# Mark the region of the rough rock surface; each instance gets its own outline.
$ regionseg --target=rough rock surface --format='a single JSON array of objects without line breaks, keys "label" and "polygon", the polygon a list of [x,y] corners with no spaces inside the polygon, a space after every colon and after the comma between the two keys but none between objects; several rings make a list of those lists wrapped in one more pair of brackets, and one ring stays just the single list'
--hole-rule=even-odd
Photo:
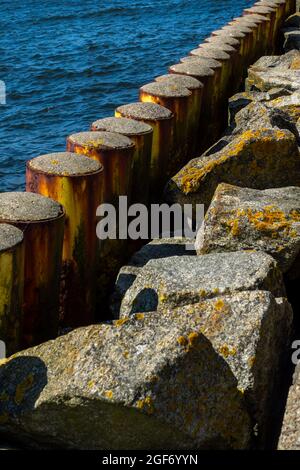
[{"label": "rough rock surface", "polygon": [[282,296],[285,292],[282,281],[282,277],[275,261],[272,257],[262,252],[233,252],[212,254],[200,256],[174,256],[166,258],[150,260],[139,272],[131,286],[127,290],[121,303],[120,316],[122,318],[141,312],[147,312],[161,309],[167,306],[174,308],[181,305],[196,303],[204,299],[244,290],[269,290],[276,296]]},{"label": "rough rock surface", "polygon": [[296,13],[290,16],[285,20],[284,25],[285,28],[299,28],[300,30],[300,12],[296,12]]},{"label": "rough rock surface", "polygon": [[278,449],[281,450],[300,450],[300,414],[299,410],[300,396],[300,365],[298,365],[295,370],[292,386],[290,388],[286,408],[282,426],[281,433],[279,440]]},{"label": "rough rock surface", "polygon": [[165,199],[170,203],[184,203],[204,204],[206,211],[210,203],[216,188],[222,182],[230,184],[258,189],[263,189],[275,187],[294,186],[300,185],[300,165],[299,152],[295,136],[288,130],[262,129],[247,131],[236,137],[233,141],[218,152],[193,159],[178,172],[168,183],[165,190]]},{"label": "rough rock surface", "polygon": [[12,356],[0,366],[1,399],[0,404],[0,432],[6,432],[31,446],[85,449],[156,449],[247,448],[250,444],[251,435],[254,425],[259,437],[264,435],[265,424],[268,420],[270,397],[275,386],[278,369],[290,329],[291,313],[288,303],[282,299],[276,299],[268,292],[244,292],[230,296],[220,297],[191,306],[127,318],[110,325],[97,325],[78,329],[57,339]]},{"label": "rough rock surface", "polygon": [[229,104],[228,102],[229,112],[229,123],[233,122],[236,114],[242,109],[252,102],[265,102],[282,96],[289,95],[291,92],[282,88],[274,88],[267,92],[251,91],[246,92],[246,91],[238,93],[229,98]]},{"label": "rough rock surface", "polygon": [[110,308],[114,318],[118,318],[119,315],[121,302],[126,292],[130,287],[143,266],[144,266],[152,259],[158,259],[175,256],[192,255],[196,255],[194,247],[195,240],[192,240],[184,238],[164,238],[160,239],[156,239],[147,244],[134,254],[128,263],[120,269],[113,294],[111,298]]},{"label": "rough rock surface", "polygon": [[259,190],[238,187],[225,184],[219,184],[211,204],[206,214],[204,223],[198,233],[196,245],[199,254],[205,254],[215,252],[246,250],[252,249],[265,251],[276,259],[280,268],[284,272],[288,271],[299,256],[300,248],[300,187],[293,187]]},{"label": "rough rock surface", "polygon": [[296,91],[300,89],[300,51],[292,50],[291,51],[281,56],[266,56],[259,59],[254,65],[249,68],[248,75],[246,82],[246,90],[249,91],[254,90],[266,92],[275,87],[279,87],[292,91]]},{"label": "rough rock surface", "polygon": [[294,49],[300,50],[300,30],[292,30],[294,31],[289,31],[284,33],[285,39],[283,47],[285,51],[296,50]]}]

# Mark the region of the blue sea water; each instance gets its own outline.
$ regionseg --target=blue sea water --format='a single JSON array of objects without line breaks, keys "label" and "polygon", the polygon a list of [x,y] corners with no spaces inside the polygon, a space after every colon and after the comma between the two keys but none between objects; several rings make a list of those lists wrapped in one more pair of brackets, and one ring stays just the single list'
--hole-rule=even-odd
[{"label": "blue sea water", "polygon": [[88,129],[93,120],[112,115],[116,106],[137,100],[139,87],[160,74],[166,73],[168,65],[174,64],[198,44],[214,29],[219,28],[249,5],[253,4],[253,0],[107,0],[0,0],[0,79],[6,84],[6,105],[0,105],[0,191],[24,189],[25,160],[42,154],[65,149],[65,139],[68,134]]}]

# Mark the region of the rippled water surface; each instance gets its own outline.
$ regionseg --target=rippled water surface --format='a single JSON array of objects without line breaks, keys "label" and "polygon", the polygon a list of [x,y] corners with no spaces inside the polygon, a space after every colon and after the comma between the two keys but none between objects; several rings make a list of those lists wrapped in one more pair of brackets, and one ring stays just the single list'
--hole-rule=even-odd
[{"label": "rippled water surface", "polygon": [[25,161],[37,155],[65,149],[65,135],[87,129],[91,122],[99,118],[112,115],[115,107],[137,99],[138,87],[150,81],[156,76],[166,72],[167,66],[175,63],[212,31],[241,13],[242,9],[252,4],[254,0],[109,0],[105,2],[97,0],[0,0],[0,80],[5,81],[7,94],[6,105],[0,105],[0,191],[23,189]]}]

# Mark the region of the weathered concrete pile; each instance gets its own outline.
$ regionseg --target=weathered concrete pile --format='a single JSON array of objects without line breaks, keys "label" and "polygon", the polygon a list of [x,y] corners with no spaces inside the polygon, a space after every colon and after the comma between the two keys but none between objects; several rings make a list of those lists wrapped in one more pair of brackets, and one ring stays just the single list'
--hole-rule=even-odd
[{"label": "weathered concrete pile", "polygon": [[[15,309],[23,300],[21,263],[25,264],[30,283],[25,295],[25,321],[22,309],[17,313],[27,330],[20,339],[33,347],[14,354],[0,362],[0,433],[26,447],[92,449],[239,449],[275,447],[281,422],[290,365],[290,350],[299,304],[291,294],[291,284],[299,281],[300,239],[300,56],[298,39],[299,15],[288,16],[295,12],[295,0],[261,0],[223,28],[215,32],[178,64],[170,66],[169,73],[140,88],[140,102],[118,107],[115,117],[94,121],[90,132],[80,132],[67,138],[67,152],[43,156],[27,163],[27,193],[0,194],[0,221],[17,226],[12,230],[0,225],[0,263],[13,264],[19,282],[7,281],[0,268],[0,332],[13,339],[12,328],[7,318],[16,318]],[[165,196],[168,203],[204,204],[206,213],[196,244],[189,252],[185,247],[194,241],[184,238],[153,241],[141,248],[119,272],[110,304],[112,321],[92,326],[95,305],[91,300],[118,269],[128,246],[121,240],[99,245],[95,242],[96,208],[102,202],[116,203],[120,195],[126,195],[135,202],[156,202],[166,181]],[[36,322],[38,309],[42,305],[32,292],[40,292],[60,307],[60,325],[88,325],[41,344],[50,310],[45,306]],[[300,394],[297,376],[290,395],[280,443],[281,448],[299,447],[299,425],[293,419],[298,410],[292,399]],[[282,26],[285,34],[285,55],[271,55],[280,51]],[[240,87],[250,64],[244,93]],[[48,256],[34,258],[40,247]],[[50,324],[57,325],[59,317],[53,313]],[[227,129],[227,100],[232,95],[229,104],[229,124]],[[41,284],[52,276],[51,288]],[[71,315],[77,304],[79,315]],[[13,352],[20,349],[11,342]],[[59,276],[62,276],[59,300]],[[15,302],[6,302],[14,294]]]}]

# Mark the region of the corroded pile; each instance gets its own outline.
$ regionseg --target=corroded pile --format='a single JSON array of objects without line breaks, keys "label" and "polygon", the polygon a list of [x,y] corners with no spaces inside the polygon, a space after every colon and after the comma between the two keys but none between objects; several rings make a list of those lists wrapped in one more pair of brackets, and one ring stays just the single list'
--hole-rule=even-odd
[{"label": "corroded pile", "polygon": [[[300,249],[300,80],[299,13],[283,20],[296,10],[294,0],[261,0],[223,28],[215,32],[178,64],[171,66],[168,74],[140,88],[140,102],[118,107],[115,117],[94,121],[91,132],[81,132],[67,138],[67,153],[51,154],[30,161],[27,165],[27,192],[6,195],[15,210],[1,206],[3,222],[9,221],[24,231],[0,225],[0,282],[0,319],[0,326],[10,340],[12,351],[19,350],[9,319],[16,318],[15,326],[24,322],[20,306],[23,302],[24,267],[31,276],[31,293],[39,289],[58,305],[60,266],[63,261],[60,301],[61,326],[88,325],[41,344],[37,340],[47,321],[49,309],[27,290],[26,342],[36,345],[0,361],[0,433],[26,447],[92,449],[237,449],[276,447],[290,375],[290,349],[300,310],[298,297]],[[99,246],[95,243],[96,207],[101,202],[115,202],[121,194],[131,196],[135,202],[157,201],[167,180],[174,172],[164,191],[167,202],[205,204],[206,215],[193,250],[185,249],[192,241],[184,238],[153,241],[141,248],[119,272],[110,303],[112,321],[91,326],[93,314],[91,298],[98,295],[101,303],[127,252],[133,252],[125,240],[106,241]],[[299,448],[300,425],[295,417],[298,413],[299,380],[296,372],[283,423],[280,448]],[[43,249],[49,262],[37,257],[34,272],[29,234],[40,227],[46,241]],[[42,289],[33,273],[38,271],[49,278],[55,265],[54,282]],[[284,54],[274,56],[280,46],[280,30],[283,25],[285,34]],[[6,278],[1,266],[13,265],[14,283]],[[244,92],[240,92],[240,85],[250,64]],[[45,202],[56,210],[45,218]],[[229,123],[227,128],[227,99],[233,95],[229,102]],[[53,314],[53,320],[58,323],[58,308]],[[77,306],[78,319],[71,313]],[[39,322],[32,321],[40,311]],[[33,221],[28,220],[27,213],[33,214]]]}]

